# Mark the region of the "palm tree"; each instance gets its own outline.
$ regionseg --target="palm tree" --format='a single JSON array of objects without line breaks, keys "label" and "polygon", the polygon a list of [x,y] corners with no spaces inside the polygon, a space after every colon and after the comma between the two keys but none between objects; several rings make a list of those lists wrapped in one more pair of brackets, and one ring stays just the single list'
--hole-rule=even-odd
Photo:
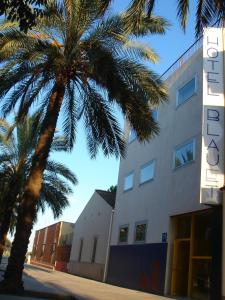
[{"label": "palm tree", "polygon": [[116,193],[117,189],[117,185],[113,185],[109,187],[107,191],[114,193]]},{"label": "palm tree", "polygon": [[[213,24],[217,20],[225,21],[225,0],[197,0],[196,3],[196,18],[195,27],[196,37],[203,33],[203,28]],[[150,17],[155,4],[155,0],[132,0],[129,7],[127,11],[127,27],[133,27],[138,28],[140,25],[140,21],[146,13]],[[183,29],[185,30],[187,22],[190,4],[190,0],[177,0],[177,16]]]},{"label": "palm tree", "polygon": [[52,0],[47,2],[44,16],[38,20],[36,27],[26,35],[18,30],[17,25],[5,21],[0,27],[0,60],[2,64],[0,87],[0,99],[2,99],[2,108],[3,116],[18,107],[18,122],[27,114],[32,104],[41,110],[44,116],[39,138],[32,160],[31,168],[25,184],[20,213],[17,219],[16,232],[7,269],[4,276],[3,286],[14,290],[23,288],[21,280],[24,260],[41,189],[43,174],[51,147],[60,110],[63,114],[63,130],[70,149],[72,149],[75,141],[77,120],[82,119],[87,133],[87,144],[91,157],[95,157],[100,146],[106,156],[113,154],[118,157],[125,154],[125,144],[123,134],[114,114],[115,106],[120,109],[135,131],[140,141],[148,141],[153,135],[158,133],[158,127],[153,118],[150,108],[157,105],[166,100],[166,89],[157,75],[146,67],[141,61],[146,60],[156,61],[157,57],[154,51],[136,41],[134,37],[148,33],[164,33],[166,22],[162,18],[154,17],[144,23],[141,30],[130,31],[125,28],[125,20],[123,16],[109,16],[107,9],[110,1],[96,0]]},{"label": "palm tree", "polygon": [[[1,208],[0,215],[0,261],[1,263],[2,255],[4,250],[8,232],[11,226],[11,232],[15,225],[15,220],[19,210],[19,205],[21,201],[24,188],[24,184],[30,168],[32,155],[38,138],[40,127],[38,115],[33,115],[33,117],[27,117],[16,127],[16,135],[10,134],[10,127],[5,120],[1,120],[0,135],[0,204]],[[76,177],[70,170],[60,163],[58,163],[49,159],[44,174],[40,199],[37,206],[37,213],[40,209],[43,213],[46,205],[51,208],[52,211],[55,218],[59,217],[62,213],[64,208],[68,206],[69,204],[67,197],[72,191],[67,181],[73,184],[76,184]],[[62,137],[57,137],[53,142],[52,150],[64,150],[63,141]]]},{"label": "palm tree", "polygon": [[24,0],[20,1],[8,0],[2,0],[0,3],[0,15],[6,15],[9,20],[17,20],[19,23],[20,29],[26,31],[33,26],[38,15],[41,15],[42,9],[41,11],[41,7],[45,2],[45,0]]}]

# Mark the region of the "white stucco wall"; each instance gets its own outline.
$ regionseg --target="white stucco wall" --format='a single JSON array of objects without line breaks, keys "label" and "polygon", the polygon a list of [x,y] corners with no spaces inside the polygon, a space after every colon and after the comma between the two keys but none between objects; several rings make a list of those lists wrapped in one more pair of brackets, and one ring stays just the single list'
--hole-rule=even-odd
[{"label": "white stucco wall", "polygon": [[[202,118],[202,50],[199,50],[190,60],[188,64],[183,66],[167,80],[169,91],[169,102],[160,106],[158,113],[158,120],[160,128],[160,134],[147,144],[141,144],[136,140],[129,144],[126,159],[121,161],[119,173],[118,185],[111,243],[113,246],[118,244],[119,227],[125,224],[129,224],[128,244],[133,244],[134,240],[135,222],[147,220],[148,224],[147,230],[146,243],[153,243],[162,242],[162,232],[169,232],[169,219],[171,215],[180,214],[205,208],[199,203],[200,189],[201,138]],[[173,162],[174,148],[192,138],[196,138],[196,146],[195,161],[174,171],[173,167]],[[185,83],[192,79],[196,74],[197,78],[197,93],[184,103],[177,108],[176,105],[176,97],[177,89],[181,88]],[[152,160],[156,160],[155,179],[142,185],[139,185],[139,177],[141,166]],[[123,192],[124,178],[130,171],[134,171],[134,189]],[[125,128],[127,136],[129,131],[128,123]]]},{"label": "white stucco wall", "polygon": [[95,259],[95,263],[100,264],[104,264],[105,262],[109,228],[112,208],[97,192],[95,192],[86,206],[79,217],[75,224],[74,234],[73,239],[71,252],[70,261],[77,262],[79,257],[80,243],[81,238],[83,238],[83,248],[81,258],[81,262],[91,263],[92,254],[94,241],[94,237],[98,237],[98,239]]}]

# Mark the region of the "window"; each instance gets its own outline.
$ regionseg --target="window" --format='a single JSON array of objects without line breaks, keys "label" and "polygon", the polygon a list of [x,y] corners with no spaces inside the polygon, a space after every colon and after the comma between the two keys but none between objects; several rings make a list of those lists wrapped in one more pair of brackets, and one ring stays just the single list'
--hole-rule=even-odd
[{"label": "window", "polygon": [[138,222],[137,224],[136,222],[135,231],[135,242],[144,242],[146,237],[147,223],[145,222]]},{"label": "window", "polygon": [[137,137],[136,131],[133,129],[131,129],[129,133],[128,142],[129,143],[130,143],[136,139]]},{"label": "window", "polygon": [[125,177],[124,182],[124,191],[125,191],[129,190],[133,188],[134,174],[133,172],[129,174]]},{"label": "window", "polygon": [[178,90],[177,95],[177,106],[181,105],[183,103],[187,100],[195,93],[196,93],[196,76],[193,78],[188,82],[181,88]]},{"label": "window", "polygon": [[96,237],[94,237],[94,241],[93,246],[92,255],[91,262],[94,263],[95,261],[96,253],[98,238]]},{"label": "window", "polygon": [[151,180],[154,178],[155,168],[155,161],[153,161],[141,167],[140,176],[140,184],[142,184]]},{"label": "window", "polygon": [[158,109],[153,109],[152,112],[152,116],[154,120],[154,121],[158,121]]},{"label": "window", "polygon": [[80,239],[80,247],[79,251],[78,262],[82,261],[81,260],[82,255],[83,243],[83,239],[84,238]]},{"label": "window", "polygon": [[128,225],[122,225],[124,226],[120,226],[119,233],[119,243],[126,243],[128,239]]},{"label": "window", "polygon": [[193,161],[194,159],[195,154],[194,152],[195,144],[195,140],[193,140],[181,146],[175,150],[174,167],[174,168],[178,168],[187,164]]}]

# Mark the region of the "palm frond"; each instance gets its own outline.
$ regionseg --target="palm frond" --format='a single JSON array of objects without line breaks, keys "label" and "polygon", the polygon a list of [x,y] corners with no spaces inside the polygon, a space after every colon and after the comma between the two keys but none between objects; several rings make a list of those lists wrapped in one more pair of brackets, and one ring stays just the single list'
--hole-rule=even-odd
[{"label": "palm frond", "polygon": [[88,149],[92,158],[96,157],[99,146],[101,147],[105,156],[113,155],[113,153],[116,157],[120,156],[124,156],[125,152],[125,146],[123,134],[119,126],[115,117],[112,113],[112,108],[109,102],[108,105],[99,93],[93,88],[89,86],[88,88],[84,90],[83,97],[83,101],[84,111],[83,115],[85,123],[87,134]]},{"label": "palm frond", "polygon": [[64,115],[63,130],[63,134],[67,142],[67,146],[70,151],[73,149],[73,146],[75,142],[76,135],[77,115],[77,109],[75,105],[75,89],[73,85],[73,82],[70,82],[67,87],[66,95],[64,105]]},{"label": "palm frond", "polygon": [[64,177],[67,180],[73,184],[77,184],[77,179],[74,173],[68,168],[64,165],[51,160],[48,160],[46,167],[46,171],[47,171],[49,175],[51,174]]}]

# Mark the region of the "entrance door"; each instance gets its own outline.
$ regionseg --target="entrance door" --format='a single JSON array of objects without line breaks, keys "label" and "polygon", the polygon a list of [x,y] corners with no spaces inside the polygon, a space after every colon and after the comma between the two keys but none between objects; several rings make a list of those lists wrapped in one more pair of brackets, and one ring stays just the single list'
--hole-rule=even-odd
[{"label": "entrance door", "polygon": [[188,282],[189,272],[190,250],[190,239],[176,239],[174,242],[173,267],[172,265],[172,294],[173,296],[186,297],[188,294]]}]

